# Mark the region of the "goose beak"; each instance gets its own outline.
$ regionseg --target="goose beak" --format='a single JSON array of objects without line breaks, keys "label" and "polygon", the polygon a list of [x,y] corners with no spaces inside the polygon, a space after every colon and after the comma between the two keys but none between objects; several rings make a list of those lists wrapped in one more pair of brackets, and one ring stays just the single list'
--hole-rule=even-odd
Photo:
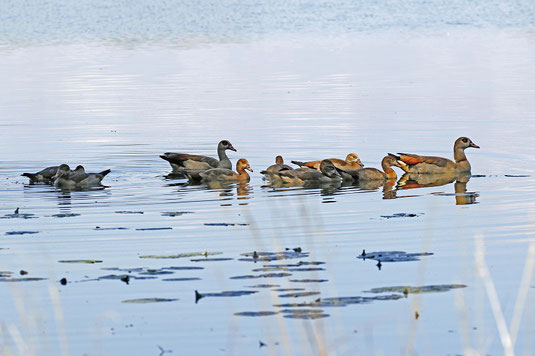
[{"label": "goose beak", "polygon": [[253,169],[249,166],[246,168],[251,172],[253,172]]},{"label": "goose beak", "polygon": [[238,151],[230,144],[230,147],[229,145],[228,149],[233,151],[236,152]]},{"label": "goose beak", "polygon": [[479,149],[481,147],[477,145],[472,142],[471,141],[469,147],[475,148]]}]

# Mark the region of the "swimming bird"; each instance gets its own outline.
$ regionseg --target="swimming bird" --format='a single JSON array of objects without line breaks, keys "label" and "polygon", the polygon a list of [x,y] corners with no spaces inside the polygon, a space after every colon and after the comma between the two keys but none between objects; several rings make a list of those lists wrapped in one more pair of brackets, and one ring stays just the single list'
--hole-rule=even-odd
[{"label": "swimming bird", "polygon": [[112,171],[108,169],[98,173],[88,173],[82,172],[83,168],[82,166],[77,167],[76,171],[71,171],[69,166],[67,164],[63,164],[59,166],[56,174],[53,178],[54,184],[56,187],[69,189],[94,187],[99,185],[105,176]]},{"label": "swimming bird", "polygon": [[290,170],[285,170],[277,172],[265,172],[270,179],[281,181],[284,183],[292,185],[318,184],[327,183],[340,183],[343,179],[333,163],[329,160],[322,160],[320,166],[320,171],[307,167]]},{"label": "swimming bird", "polygon": [[276,164],[272,165],[265,169],[267,170],[260,171],[260,173],[264,174],[267,172],[278,172],[284,170],[292,170],[293,168],[285,164],[282,156],[278,155],[277,157],[276,155]]},{"label": "swimming bird", "polygon": [[[351,153],[347,155],[345,160],[340,159],[336,158],[329,158],[328,160],[332,162],[335,167],[343,170],[358,169],[362,168],[364,166],[356,153]],[[312,161],[307,162],[295,161],[292,160],[291,162],[301,167],[305,166],[311,168],[319,170],[322,160]]]},{"label": "swimming bird", "polygon": [[211,181],[232,182],[249,182],[250,177],[246,170],[253,172],[247,160],[242,158],[237,161],[236,165],[236,169],[237,173],[230,169],[222,168],[214,168],[204,171],[198,173],[200,177],[203,182]]},{"label": "swimming bird", "polygon": [[184,174],[188,171],[202,171],[214,168],[222,168],[231,169],[232,165],[226,154],[226,150],[237,151],[228,140],[223,140],[218,143],[217,150],[219,159],[206,156],[181,153],[168,152],[159,156],[163,159],[169,162],[173,170],[173,174]]},{"label": "swimming bird", "polygon": [[52,166],[44,169],[36,173],[24,173],[20,176],[24,176],[29,178],[30,180],[30,184],[39,183],[49,183],[53,180],[52,179],[57,172],[59,166]]},{"label": "swimming bird", "polygon": [[397,155],[389,153],[392,157],[396,158],[402,167],[403,170],[409,173],[426,174],[469,174],[471,170],[471,166],[464,152],[466,148],[481,148],[475,144],[467,137],[460,137],[455,141],[453,150],[455,162],[452,161],[446,158],[431,156],[421,156],[413,154],[399,153]]},{"label": "swimming bird", "polygon": [[373,181],[379,181],[383,182],[387,180],[393,179],[393,180],[397,179],[397,175],[392,166],[402,168],[401,166],[395,158],[390,155],[383,158],[381,164],[383,171],[375,168],[363,168],[356,170],[345,170],[344,172],[349,175],[353,178],[354,182]]}]

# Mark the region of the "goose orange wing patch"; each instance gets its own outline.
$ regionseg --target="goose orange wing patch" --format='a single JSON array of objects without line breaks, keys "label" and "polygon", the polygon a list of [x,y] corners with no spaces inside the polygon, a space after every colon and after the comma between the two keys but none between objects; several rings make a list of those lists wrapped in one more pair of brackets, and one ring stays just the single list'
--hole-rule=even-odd
[{"label": "goose orange wing patch", "polygon": [[409,165],[414,165],[423,162],[422,157],[415,155],[411,154],[399,153],[401,161]]}]

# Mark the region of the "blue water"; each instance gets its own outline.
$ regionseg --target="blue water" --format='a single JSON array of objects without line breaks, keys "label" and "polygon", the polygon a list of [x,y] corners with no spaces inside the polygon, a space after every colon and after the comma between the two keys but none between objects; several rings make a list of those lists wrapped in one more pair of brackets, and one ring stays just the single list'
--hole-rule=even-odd
[{"label": "blue water", "polygon": [[6,0],[0,4],[0,44],[27,43],[31,44],[100,41],[124,43],[141,43],[167,42],[171,44],[241,41],[269,35],[278,35],[292,33],[306,33],[318,35],[384,31],[401,31],[405,30],[421,32],[460,28],[533,28],[535,24],[535,4],[530,0],[501,1],[497,0],[488,1],[480,0],[466,2],[462,0],[360,1],[343,0],[339,1],[288,1],[284,0],[268,1],[193,1],[145,0],[138,1],[74,0],[60,1],[54,0],[25,2]]}]

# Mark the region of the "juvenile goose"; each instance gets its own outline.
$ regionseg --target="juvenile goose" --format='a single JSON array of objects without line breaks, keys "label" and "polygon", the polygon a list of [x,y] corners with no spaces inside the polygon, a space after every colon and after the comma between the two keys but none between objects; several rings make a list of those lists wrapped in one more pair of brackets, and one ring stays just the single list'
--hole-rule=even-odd
[{"label": "juvenile goose", "polygon": [[63,164],[59,166],[56,174],[53,179],[55,187],[71,189],[80,188],[86,188],[100,185],[101,182],[104,177],[112,171],[108,169],[98,173],[88,173],[82,172],[83,167],[79,165],[75,171],[71,171],[69,166],[67,164]]},{"label": "juvenile goose", "polygon": [[421,156],[412,154],[398,153],[398,155],[388,154],[395,158],[396,158],[401,165],[403,170],[409,173],[426,174],[469,174],[471,170],[471,166],[466,157],[464,150],[469,147],[476,148],[481,148],[466,137],[460,137],[455,141],[453,150],[455,162],[452,161],[446,158],[431,156]]},{"label": "juvenile goose", "polygon": [[[328,160],[332,162],[336,168],[344,170],[359,169],[364,166],[360,160],[357,154],[351,153],[347,155],[345,160],[340,159],[336,158],[329,158]],[[293,163],[301,167],[305,166],[311,168],[319,170],[322,160],[316,161],[303,162],[299,161],[290,161]]]},{"label": "juvenile goose", "polygon": [[372,181],[378,181],[382,182],[393,179],[393,180],[397,179],[397,173],[391,168],[394,166],[401,168],[401,166],[395,158],[391,156],[385,156],[382,160],[381,164],[383,171],[375,168],[363,168],[356,170],[346,170],[345,173],[350,174],[355,182]]},{"label": "juvenile goose", "polygon": [[275,164],[270,166],[265,170],[261,171],[260,173],[264,174],[267,172],[278,172],[284,170],[292,170],[293,168],[285,164],[283,159],[282,156],[278,155],[277,157],[276,155],[276,162]]},{"label": "juvenile goose", "polygon": [[322,160],[320,166],[320,171],[306,167],[290,170],[286,170],[268,174],[273,178],[282,180],[283,183],[287,183],[293,185],[301,185],[313,183],[338,183],[342,181],[340,174],[333,163],[329,160]]},{"label": "juvenile goose", "polygon": [[236,169],[237,173],[230,169],[222,168],[215,168],[200,172],[199,174],[201,178],[204,182],[214,181],[233,182],[249,182],[250,177],[246,170],[253,171],[250,167],[249,163],[246,159],[242,158],[237,161],[236,165]]},{"label": "juvenile goose", "polygon": [[36,173],[24,173],[20,176],[24,176],[29,178],[30,180],[30,184],[39,183],[49,183],[53,180],[52,179],[57,172],[59,166],[52,166],[44,169]]},{"label": "juvenile goose", "polygon": [[236,150],[229,141],[223,140],[219,142],[217,149],[219,159],[212,158],[207,156],[168,152],[160,156],[163,159],[169,162],[173,170],[173,174],[184,174],[188,171],[202,171],[214,168],[222,168],[231,169],[232,165],[226,154],[225,150],[231,150],[236,152]]}]

